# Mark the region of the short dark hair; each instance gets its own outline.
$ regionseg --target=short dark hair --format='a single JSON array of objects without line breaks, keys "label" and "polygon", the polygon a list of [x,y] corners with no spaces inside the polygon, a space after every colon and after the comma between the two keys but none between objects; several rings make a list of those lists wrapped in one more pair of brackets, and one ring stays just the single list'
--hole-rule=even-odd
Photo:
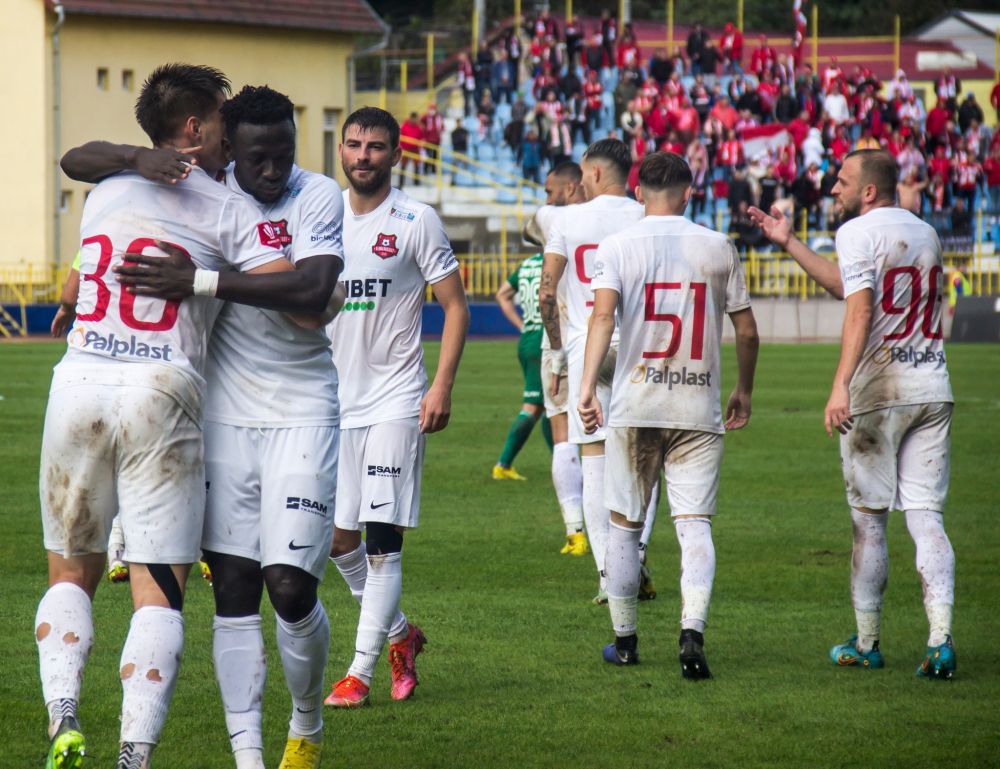
[{"label": "short dark hair", "polygon": [[294,105],[287,96],[272,89],[266,85],[257,87],[246,85],[239,93],[228,100],[221,106],[226,136],[232,143],[238,126],[243,123],[260,126],[268,126],[288,121],[294,125]]},{"label": "short dark hair", "polygon": [[898,181],[898,166],[895,160],[888,151],[879,149],[862,149],[850,152],[845,158],[845,160],[855,157],[859,158],[862,184],[871,184],[875,186],[880,199],[894,200]]},{"label": "short dark hair", "polygon": [[578,184],[582,181],[582,171],[579,165],[575,162],[567,160],[559,163],[553,167],[549,173],[554,176],[564,180]]},{"label": "short dark hair", "polygon": [[583,160],[603,160],[609,163],[618,173],[622,183],[626,182],[632,163],[631,154],[627,145],[621,140],[614,138],[607,138],[596,141],[588,147],[583,156]]},{"label": "short dark hair", "polygon": [[210,66],[173,63],[156,67],[144,83],[135,106],[135,113],[138,123],[154,144],[161,144],[174,138],[187,119],[193,115],[205,120],[216,108],[219,96],[227,96],[231,91],[231,81],[219,70]]},{"label": "short dark hair", "polygon": [[388,131],[392,150],[399,146],[400,128],[398,121],[388,111],[374,107],[362,107],[349,115],[342,128],[342,141],[346,136],[346,132],[349,127],[355,125],[363,131],[369,131],[373,129],[382,129]]},{"label": "short dark hair", "polygon": [[671,152],[657,151],[645,156],[640,165],[638,174],[639,184],[643,190],[660,191],[671,191],[686,188],[692,184],[692,173],[686,160],[678,154]]}]

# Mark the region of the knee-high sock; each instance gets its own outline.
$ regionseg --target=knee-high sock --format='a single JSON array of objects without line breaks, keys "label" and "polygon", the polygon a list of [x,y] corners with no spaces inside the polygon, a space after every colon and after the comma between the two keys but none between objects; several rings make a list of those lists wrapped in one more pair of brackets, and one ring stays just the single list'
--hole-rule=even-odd
[{"label": "knee-high sock", "polygon": [[680,583],[682,603],[681,628],[704,632],[707,621],[716,567],[715,549],[711,529],[711,519],[699,518],[675,518],[675,528],[681,552],[681,572]]},{"label": "knee-high sock", "polygon": [[544,439],[551,452],[554,445],[550,420],[547,415],[543,413],[541,423],[541,427]]},{"label": "knee-high sock", "polygon": [[514,459],[529,437],[535,425],[535,417],[525,411],[521,411],[516,418],[511,426],[498,461],[499,464],[505,467],[510,467]]},{"label": "knee-high sock", "polygon": [[863,652],[870,651],[880,635],[880,622],[883,594],[888,580],[889,564],[886,534],[888,513],[872,514],[852,509],[853,546],[851,580],[852,601],[855,612],[858,632],[857,649]]},{"label": "knee-high sock", "polygon": [[305,737],[319,734],[322,729],[323,674],[326,664],[330,640],[330,629],[328,619],[322,603],[318,599],[313,609],[302,621],[288,622],[276,616],[277,624],[276,640],[293,706],[289,729],[290,735]]},{"label": "knee-high sock", "polygon": [[583,481],[580,461],[576,445],[564,441],[554,445],[552,460],[552,476],[553,484],[561,510],[567,534],[573,534],[583,530],[584,526],[582,503],[582,489]]},{"label": "knee-high sock", "polygon": [[124,553],[125,545],[123,528],[120,520],[120,516],[115,516],[113,520],[108,545],[108,549],[109,557],[113,559],[118,558]]},{"label": "knee-high sock", "polygon": [[640,569],[638,545],[641,530],[610,522],[605,558],[607,578],[608,603],[615,636],[626,636],[636,632],[637,614],[637,600],[640,578]]},{"label": "knee-high sock", "polygon": [[123,692],[121,739],[122,743],[151,746],[157,743],[166,718],[176,682],[184,641],[184,619],[179,611],[162,607],[149,606],[138,609],[133,615],[129,632],[122,651],[120,673]]},{"label": "knee-high sock", "polygon": [[[345,555],[331,558],[350,589],[352,596],[361,605],[368,573],[368,563],[365,543],[362,541],[358,548]],[[393,642],[406,636],[408,629],[408,622],[402,611],[398,610],[391,624],[388,638]]]},{"label": "knee-high sock", "polygon": [[398,612],[402,589],[401,553],[368,556],[368,575],[361,604],[361,609],[356,640],[355,656],[348,673],[370,684],[374,670],[389,632],[391,624]]},{"label": "knee-high sock", "polygon": [[601,580],[601,588],[605,587],[605,554],[607,542],[610,513],[604,502],[604,478],[605,456],[583,456],[581,460],[583,479],[583,509],[590,545]]},{"label": "knee-high sock", "polygon": [[213,623],[213,655],[216,675],[224,708],[226,724],[233,752],[252,750],[263,751],[262,722],[262,702],[267,673],[261,616],[234,617],[215,616]]},{"label": "knee-high sock", "polygon": [[64,717],[76,717],[83,673],[93,642],[94,632],[90,597],[80,586],[66,582],[59,582],[49,588],[38,605],[35,622],[35,631],[43,696],[50,718],[50,735],[54,733]]},{"label": "knee-high sock", "polygon": [[658,480],[654,485],[651,491],[650,500],[647,506],[644,524],[639,541],[640,561],[645,564],[646,551],[651,538],[656,518],[657,508],[659,500],[660,484]]},{"label": "knee-high sock", "polygon": [[908,529],[916,545],[916,566],[922,582],[925,608],[929,624],[928,647],[943,644],[951,633],[952,613],[954,601],[954,585],[955,563],[954,552],[943,526],[943,515],[939,512],[920,510],[909,510],[905,512]]}]

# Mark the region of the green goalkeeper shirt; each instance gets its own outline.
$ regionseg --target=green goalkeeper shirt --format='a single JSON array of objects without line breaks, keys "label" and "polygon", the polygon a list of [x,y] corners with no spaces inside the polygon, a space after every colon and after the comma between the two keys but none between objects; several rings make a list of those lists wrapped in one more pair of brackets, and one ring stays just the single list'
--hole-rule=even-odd
[{"label": "green goalkeeper shirt", "polygon": [[508,277],[508,282],[518,295],[521,306],[523,319],[522,337],[529,334],[537,336],[539,348],[541,344],[543,327],[538,300],[538,295],[542,272],[543,260],[543,254],[539,253],[524,260],[514,272]]}]

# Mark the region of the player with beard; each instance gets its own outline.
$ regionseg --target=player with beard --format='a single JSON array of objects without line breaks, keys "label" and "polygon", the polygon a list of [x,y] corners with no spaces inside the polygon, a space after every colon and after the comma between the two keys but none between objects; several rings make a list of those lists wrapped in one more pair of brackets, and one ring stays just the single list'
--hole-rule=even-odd
[{"label": "player with beard", "polygon": [[950,679],[957,667],[951,632],[954,597],[954,553],[942,523],[949,478],[950,429],[953,405],[941,330],[943,277],[941,245],[934,229],[906,210],[894,206],[898,169],[892,155],[882,150],[858,150],[847,155],[832,192],[842,223],[836,234],[837,265],[817,255],[795,237],[789,222],[774,207],[769,215],[754,207],[750,213],[769,239],[788,252],[813,279],[846,304],[840,359],[824,414],[826,432],[839,431],[843,470],[853,523],[851,590],[858,633],[830,651],[834,664],[872,669],[885,665],[879,646],[882,600],[888,577],[887,520],[890,509],[902,510],[916,546],[916,564],[923,586],[924,604],[930,628],[926,651],[916,673],[919,677]]},{"label": "player with beard", "polygon": [[[388,637],[393,700],[409,699],[418,681],[414,661],[426,641],[421,629],[409,623],[399,608],[402,588],[401,552],[405,530],[417,527],[425,436],[446,428],[451,414],[451,394],[468,327],[469,311],[457,261],[436,211],[391,186],[391,169],[400,162],[399,125],[388,111],[367,107],[352,113],[344,123],[339,154],[349,187],[344,193],[344,238],[346,269],[342,277],[347,297],[343,313],[328,327],[336,368],[350,374],[340,383],[341,435],[334,536],[330,555],[361,607],[353,661],[345,677],[335,684],[325,702],[330,706],[353,708],[367,703],[373,672]],[[436,376],[428,389],[420,342],[422,309],[428,283],[445,314]]]}]

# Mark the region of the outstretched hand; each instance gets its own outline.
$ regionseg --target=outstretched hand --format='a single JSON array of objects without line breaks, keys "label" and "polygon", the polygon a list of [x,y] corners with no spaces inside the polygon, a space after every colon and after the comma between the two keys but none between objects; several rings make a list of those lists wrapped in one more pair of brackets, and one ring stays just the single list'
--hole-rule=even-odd
[{"label": "outstretched hand", "polygon": [[201,146],[183,149],[163,148],[139,148],[135,157],[135,171],[146,179],[156,182],[175,184],[179,181],[187,178],[192,167],[197,164],[197,159],[194,154],[201,150]]},{"label": "outstretched hand", "polygon": [[187,252],[175,245],[163,241],[155,240],[154,245],[167,256],[151,256],[138,253],[125,253],[123,263],[113,268],[118,280],[125,288],[127,292],[138,295],[148,295],[170,300],[180,300],[193,294],[194,273],[196,268]]},{"label": "outstretched hand", "polygon": [[791,223],[777,206],[772,206],[770,215],[756,207],[749,207],[748,212],[755,225],[759,227],[770,241],[782,248],[786,248],[792,235]]}]

